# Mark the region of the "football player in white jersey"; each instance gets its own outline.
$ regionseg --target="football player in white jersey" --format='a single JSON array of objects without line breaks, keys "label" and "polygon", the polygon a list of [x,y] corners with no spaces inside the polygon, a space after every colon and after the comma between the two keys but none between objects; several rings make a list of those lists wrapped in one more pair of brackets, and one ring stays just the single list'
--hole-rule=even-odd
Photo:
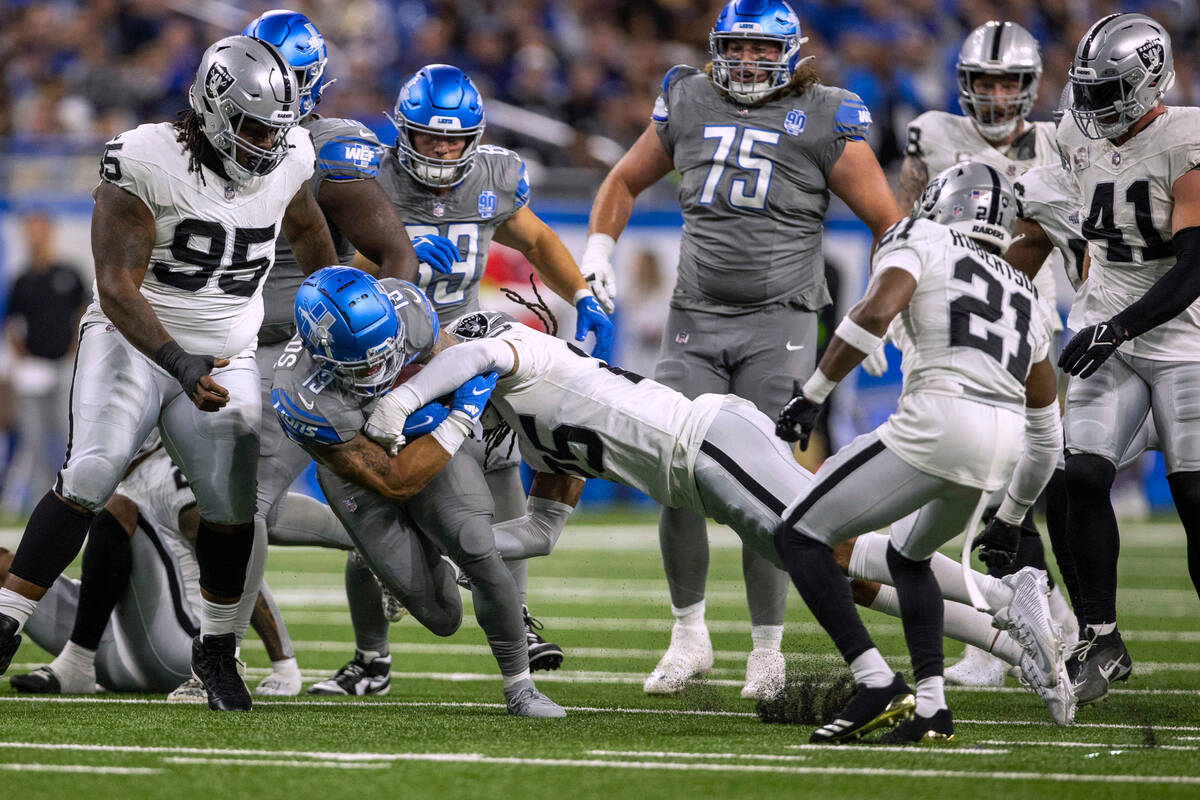
[{"label": "football player in white jersey", "polygon": [[1109,496],[1118,462],[1153,409],[1171,492],[1188,538],[1188,566],[1193,583],[1200,588],[1200,438],[1196,434],[1200,404],[1200,182],[1200,108],[1164,106],[1163,97],[1175,79],[1170,38],[1163,26],[1143,14],[1113,14],[1095,23],[1079,43],[1070,72],[1074,126],[1065,120],[1057,130],[1084,208],[1082,234],[1088,240],[1089,270],[1070,312],[1069,325],[1078,332],[1064,350],[1059,365],[1071,375],[1064,418],[1069,536],[1079,575],[1085,630],[1071,658],[1080,705],[1103,699],[1112,681],[1128,679],[1133,664],[1116,627],[1116,568],[1120,539]]},{"label": "football player in white jersey", "polygon": [[71,398],[71,433],[64,468],[31,517],[0,595],[0,671],[6,668],[20,641],[19,632],[45,592],[78,552],[93,516],[103,508],[140,445],[157,424],[166,446],[192,484],[201,517],[196,547],[203,596],[201,630],[193,650],[193,669],[205,683],[212,709],[250,709],[250,696],[236,670],[233,632],[252,539],[260,407],[254,345],[262,314],[261,283],[272,264],[275,238],[282,227],[303,267],[311,271],[337,258],[325,220],[306,185],[316,159],[307,133],[293,129],[299,118],[299,95],[294,75],[274,47],[240,35],[220,40],[205,50],[188,96],[191,110],[180,122],[143,125],[116,138],[105,147],[92,222],[97,298],[82,319]]},{"label": "football player in white jersey", "polygon": [[[924,190],[929,177],[954,164],[968,160],[990,164],[1012,181],[1033,167],[1060,163],[1051,121],[1033,122],[1026,119],[1037,98],[1043,67],[1039,43],[1025,28],[1011,21],[990,21],[974,29],[965,39],[957,58],[956,71],[962,115],[933,110],[920,115],[908,127],[907,153],[902,166],[898,190],[902,207],[909,208]],[[1007,665],[978,649],[968,646],[963,659],[945,672],[948,683],[975,685],[1003,685]],[[1045,570],[1044,546],[1031,518],[1022,521],[1019,557],[1009,567],[989,566],[989,574],[999,577],[1029,564]],[[1056,306],[1056,287],[1053,268],[1037,272],[1035,284],[1055,338],[1062,328]],[[1057,621],[1071,628],[1075,625],[1071,610],[1060,592],[1055,587],[1051,603]],[[874,375],[881,371],[869,361],[865,368]],[[997,506],[1003,498],[993,497],[990,506]],[[1054,265],[1061,263],[1058,255],[1053,255]]]},{"label": "football player in white jersey", "polygon": [[[10,679],[14,690],[40,694],[92,694],[99,685],[110,691],[165,692],[190,673],[191,645],[199,630],[201,597],[194,543],[200,521],[196,501],[185,476],[167,454],[157,434],[152,434],[103,510],[94,519],[88,534],[79,581],[59,576],[23,629],[37,645],[57,656],[51,663]],[[300,674],[278,610],[264,583],[252,621],[272,662],[272,671],[257,687],[257,694],[277,694],[278,684],[300,684]],[[12,554],[0,549],[0,578],[5,574]]]},{"label": "football player in white jersey", "polygon": [[[1008,181],[989,165],[970,162],[949,167],[930,183],[911,216],[888,231],[874,257],[874,276],[865,296],[842,321],[817,370],[779,414],[777,434],[804,447],[823,403],[840,380],[878,347],[881,336],[898,315],[905,380],[896,413],[875,431],[858,437],[823,464],[811,486],[789,506],[775,541],[798,589],[853,671],[858,690],[847,706],[810,738],[815,743],[847,741],[895,721],[911,712],[912,689],[883,660],[854,609],[852,595],[830,548],[854,537],[892,523],[886,558],[897,593],[916,680],[915,716],[882,738],[895,743],[943,740],[953,737],[953,721],[943,693],[943,606],[930,560],[937,548],[976,522],[990,493],[1010,484],[996,517],[1015,525],[1050,478],[1061,437],[1055,375],[1048,358],[1049,334],[1030,279],[1002,260],[1019,205]],[[1023,600],[1010,606],[1001,619],[1023,619],[1029,628],[1018,639],[1040,632],[1036,665],[1054,687],[1067,683],[1059,633],[1050,618],[1045,571],[1028,567],[1003,579]]]}]

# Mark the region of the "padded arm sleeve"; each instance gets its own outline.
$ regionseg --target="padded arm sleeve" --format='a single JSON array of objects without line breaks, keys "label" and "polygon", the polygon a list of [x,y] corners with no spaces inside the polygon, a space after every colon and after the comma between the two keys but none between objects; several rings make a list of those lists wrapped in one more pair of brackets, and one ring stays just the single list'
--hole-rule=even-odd
[{"label": "padded arm sleeve", "polygon": [[1180,230],[1173,238],[1177,259],[1176,265],[1161,277],[1146,293],[1143,297],[1113,317],[1113,323],[1125,331],[1127,338],[1134,338],[1172,319],[1181,313],[1200,297],[1200,225]]},{"label": "padded arm sleeve", "polygon": [[1026,446],[1015,469],[1004,499],[996,514],[997,518],[1012,525],[1020,525],[1026,513],[1046,486],[1056,466],[1058,454],[1063,446],[1063,433],[1060,414],[1057,402],[1040,409],[1026,409]]}]

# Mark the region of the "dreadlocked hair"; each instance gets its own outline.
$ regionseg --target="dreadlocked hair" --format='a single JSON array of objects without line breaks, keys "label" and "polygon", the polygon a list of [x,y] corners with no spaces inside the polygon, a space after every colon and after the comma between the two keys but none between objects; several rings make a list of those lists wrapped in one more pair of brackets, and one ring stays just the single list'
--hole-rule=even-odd
[{"label": "dreadlocked hair", "polygon": [[[502,291],[507,299],[520,305],[535,315],[548,334],[556,337],[559,327],[557,319],[540,294],[534,275],[530,274],[529,280],[535,300],[530,302],[517,291],[502,286]],[[516,443],[516,436],[511,436],[512,430],[508,423],[502,420],[499,424],[484,431],[483,438],[485,445],[484,464],[486,465],[492,453],[507,441],[506,459],[511,457]]]},{"label": "dreadlocked hair", "polygon": [[209,143],[203,131],[199,115],[192,108],[178,112],[177,121],[173,124],[177,132],[176,141],[182,144],[189,157],[188,162],[188,173],[198,173],[202,183],[206,183],[202,168],[202,160]]},{"label": "dreadlocked hair", "polygon": [[[820,77],[815,68],[809,63],[805,62],[796,69],[788,83],[770,93],[761,99],[748,105],[749,108],[756,108],[774,100],[791,95],[800,96],[813,85],[820,83]],[[711,61],[703,67],[703,72],[712,80],[713,65]],[[728,93],[714,83],[713,87],[722,95],[728,97]]]}]

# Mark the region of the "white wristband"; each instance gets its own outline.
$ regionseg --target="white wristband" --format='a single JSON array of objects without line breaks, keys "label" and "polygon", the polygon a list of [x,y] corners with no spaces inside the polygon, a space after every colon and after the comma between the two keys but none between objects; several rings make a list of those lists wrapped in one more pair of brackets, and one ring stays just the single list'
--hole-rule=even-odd
[{"label": "white wristband", "polygon": [[818,368],[803,386],[802,391],[805,397],[814,403],[819,404],[824,402],[839,382],[830,379]]},{"label": "white wristband", "polygon": [[841,321],[836,329],[835,334],[853,348],[870,356],[883,342],[883,337],[874,335],[860,326],[847,315]]},{"label": "white wristband", "polygon": [[469,417],[460,411],[453,411],[433,432],[429,434],[449,455],[454,455],[471,432],[474,426]]},{"label": "white wristband", "polygon": [[615,248],[616,240],[608,234],[598,233],[589,234],[585,248],[585,256],[590,255],[596,255],[606,260],[608,260]]},{"label": "white wristband", "polygon": [[577,291],[574,296],[572,301],[573,305],[578,305],[581,299],[588,297],[594,297],[593,292],[589,289],[585,288]]}]

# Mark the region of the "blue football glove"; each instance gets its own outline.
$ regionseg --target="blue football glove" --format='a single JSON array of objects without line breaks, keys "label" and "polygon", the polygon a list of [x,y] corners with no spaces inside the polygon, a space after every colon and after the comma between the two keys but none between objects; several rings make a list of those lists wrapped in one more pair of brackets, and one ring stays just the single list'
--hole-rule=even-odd
[{"label": "blue football glove", "polygon": [[610,359],[614,333],[614,326],[595,297],[590,294],[579,299],[576,304],[577,314],[577,321],[576,340],[582,342],[589,331],[595,334],[595,345],[591,354],[595,358],[605,361]]},{"label": "blue football glove", "polygon": [[477,376],[465,382],[453,394],[450,412],[462,412],[473,422],[478,421],[498,380],[498,375],[494,371],[483,375]]},{"label": "blue football glove", "polygon": [[459,252],[457,246],[448,238],[433,234],[426,234],[412,240],[412,245],[419,262],[428,263],[436,272],[447,274],[452,271],[452,266],[459,258]]},{"label": "blue football glove", "polygon": [[411,441],[416,438],[432,432],[450,413],[448,409],[437,401],[429,403],[407,417],[403,429],[403,434],[406,440]]}]

